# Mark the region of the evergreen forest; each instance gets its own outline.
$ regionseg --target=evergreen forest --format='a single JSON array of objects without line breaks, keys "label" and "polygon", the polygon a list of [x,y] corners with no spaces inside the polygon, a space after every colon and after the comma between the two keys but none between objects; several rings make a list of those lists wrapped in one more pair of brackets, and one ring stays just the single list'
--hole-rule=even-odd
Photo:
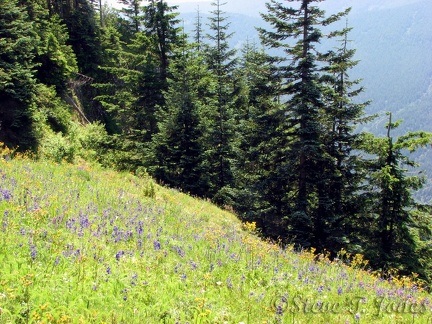
[{"label": "evergreen forest", "polygon": [[319,6],[324,0],[269,0],[261,17],[267,27],[258,27],[260,42],[247,41],[241,49],[232,48],[229,41],[234,35],[222,0],[213,0],[211,12],[196,14],[193,31],[186,34],[177,8],[162,0],[119,0],[123,9],[115,9],[96,0],[0,0],[0,142],[16,152],[26,154],[36,159],[73,163],[79,160],[91,161],[108,168],[150,176],[160,184],[212,202],[235,213],[242,221],[255,224],[262,237],[297,250],[309,250],[335,258],[343,251],[364,256],[371,268],[385,275],[395,274],[418,277],[428,283],[432,281],[432,208],[415,200],[414,195],[427,181],[409,154],[432,145],[432,133],[416,129],[401,134],[397,129],[402,122],[389,111],[382,136],[366,131],[377,116],[366,114],[367,93],[350,70],[360,64],[351,43],[350,8],[328,14]]}]

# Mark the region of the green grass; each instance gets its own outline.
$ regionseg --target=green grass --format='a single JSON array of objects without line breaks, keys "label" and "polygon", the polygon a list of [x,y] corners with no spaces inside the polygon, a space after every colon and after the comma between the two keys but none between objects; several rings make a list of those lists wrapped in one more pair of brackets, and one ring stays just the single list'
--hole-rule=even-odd
[{"label": "green grass", "polygon": [[254,233],[254,224],[242,225],[235,216],[204,201],[154,184],[151,179],[99,169],[85,164],[76,166],[18,159],[8,161],[0,158],[0,323],[312,323],[431,323],[432,307],[430,296],[407,279],[383,280],[365,270],[366,262],[359,256],[347,257],[342,251],[340,259],[351,260],[349,266],[338,260],[330,262],[324,255],[317,260],[311,251],[298,253],[261,240]]}]

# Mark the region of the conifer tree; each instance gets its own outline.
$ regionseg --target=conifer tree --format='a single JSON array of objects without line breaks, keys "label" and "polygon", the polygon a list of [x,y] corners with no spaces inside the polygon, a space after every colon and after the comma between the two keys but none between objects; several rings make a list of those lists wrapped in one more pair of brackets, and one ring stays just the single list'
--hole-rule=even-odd
[{"label": "conifer tree", "polygon": [[113,162],[121,169],[132,169],[144,164],[143,157],[142,144],[148,141],[148,134],[150,121],[147,117],[148,112],[142,106],[141,102],[145,100],[147,85],[143,80],[147,70],[151,68],[154,58],[150,50],[150,39],[142,32],[136,33],[130,44],[125,44],[121,39],[121,34],[114,28],[109,26],[102,29],[102,42],[104,49],[104,65],[100,67],[101,81],[95,82],[92,86],[97,89],[98,94],[95,98],[102,106],[108,115],[104,118],[108,122],[107,128],[115,144],[116,157]]},{"label": "conifer tree", "polygon": [[286,173],[289,167],[283,157],[288,146],[286,132],[283,121],[284,115],[283,105],[278,102],[277,96],[280,80],[271,62],[271,58],[262,50],[258,49],[255,44],[247,42],[238,68],[236,72],[236,99],[235,104],[237,124],[235,136],[235,161],[233,171],[235,176],[233,201],[235,209],[243,220],[256,222],[263,235],[276,239],[286,236],[287,224],[285,219],[281,215],[288,215],[286,195],[289,190],[288,183],[279,180],[286,177]]},{"label": "conifer tree", "polygon": [[78,63],[79,72],[91,76],[96,76],[101,56],[101,50],[99,38],[99,28],[96,19],[95,10],[89,0],[62,1],[60,0],[49,0],[48,5],[51,16],[56,14],[60,16],[67,27],[69,36],[67,44],[72,46]]},{"label": "conifer tree", "polygon": [[321,81],[321,74],[319,61],[321,57],[318,45],[324,36],[321,30],[349,12],[347,11],[326,18],[323,10],[312,4],[322,0],[305,0],[299,1],[291,0],[287,2],[299,2],[298,7],[288,7],[274,0],[267,4],[268,14],[262,14],[263,19],[273,27],[274,31],[259,29],[262,40],[265,45],[282,50],[287,56],[282,58],[279,67],[280,77],[284,79],[284,83],[281,94],[287,98],[285,105],[286,122],[289,126],[290,149],[285,156],[290,167],[290,172],[284,180],[290,183],[291,191],[286,194],[290,196],[288,204],[292,207],[289,216],[289,235],[298,246],[324,248],[322,242],[325,234],[321,231],[327,224],[326,215],[319,212],[323,205],[333,203],[319,194],[323,191],[317,186],[328,181],[323,175],[322,168],[330,163],[323,141],[324,130],[321,123],[326,112],[324,98],[327,88]]},{"label": "conifer tree", "polygon": [[176,6],[168,6],[167,1],[157,0],[147,0],[150,2],[144,9],[145,16],[144,25],[146,35],[153,41],[154,49],[153,49],[159,58],[161,80],[165,81],[168,75],[167,74],[170,58],[174,49],[179,45],[180,39],[179,35],[180,29],[177,25],[181,21],[177,19],[178,13],[175,11],[179,8]]},{"label": "conifer tree", "polygon": [[72,74],[78,71],[76,56],[71,46],[67,45],[69,34],[66,26],[61,21],[58,15],[52,15],[50,19],[44,14],[34,20],[37,25],[37,31],[40,36],[41,42],[36,59],[39,63],[36,76],[40,82],[49,85],[55,86],[56,91],[60,94],[64,93],[67,88],[67,82],[72,79]]},{"label": "conifer tree", "polygon": [[20,6],[16,0],[0,0],[0,119],[0,141],[5,143],[10,146],[20,146],[20,150],[35,148],[36,140],[33,133],[32,122],[31,104],[34,97],[34,92],[36,81],[34,76],[36,64],[35,59],[39,38],[33,28],[32,23],[29,19],[24,7]]},{"label": "conifer tree", "polygon": [[421,188],[425,182],[424,178],[417,175],[409,175],[409,169],[419,166],[405,155],[405,151],[412,152],[432,144],[432,134],[423,131],[409,132],[394,139],[392,136],[391,131],[400,125],[401,121],[393,122],[390,112],[387,127],[387,137],[377,138],[372,135],[368,135],[364,144],[366,151],[376,157],[370,161],[370,169],[369,190],[372,194],[364,219],[369,225],[362,234],[366,248],[366,255],[371,261],[373,266],[385,272],[395,270],[400,274],[409,275],[413,272],[419,273],[424,279],[431,280],[432,249],[431,245],[432,239],[431,210],[415,201],[413,197],[413,192]]},{"label": "conifer tree", "polygon": [[193,39],[198,51],[201,51],[201,47],[203,39],[203,35],[202,20],[201,13],[198,5],[197,11],[196,20],[194,24],[195,27],[193,33]]},{"label": "conifer tree", "polygon": [[201,119],[201,114],[204,103],[199,96],[199,91],[209,74],[202,66],[202,59],[199,53],[195,52],[193,46],[187,45],[185,38],[184,43],[169,69],[171,77],[168,81],[168,90],[164,92],[165,100],[165,106],[160,109],[159,116],[159,132],[153,136],[154,164],[148,169],[157,179],[170,186],[181,189],[194,195],[203,196],[207,190],[205,171],[203,167],[203,155],[202,138],[204,129]]},{"label": "conifer tree", "polygon": [[139,103],[146,114],[147,124],[146,128],[147,136],[146,141],[150,141],[152,135],[158,133],[157,122],[157,113],[158,107],[164,106],[164,99],[163,92],[168,89],[167,80],[169,76],[168,70],[171,59],[172,60],[174,51],[179,44],[180,39],[179,34],[180,30],[177,25],[179,21],[177,18],[176,6],[169,6],[165,1],[159,0],[148,0],[149,4],[143,8],[144,12],[143,33],[150,41],[148,49],[147,65],[141,77],[141,96],[142,100]]},{"label": "conifer tree", "polygon": [[140,31],[143,19],[143,11],[141,6],[142,0],[118,0],[123,6],[120,12],[124,15],[124,18],[122,19],[124,28],[122,28],[124,33],[129,35],[128,39],[136,33]]},{"label": "conifer tree", "polygon": [[232,183],[233,179],[231,167],[231,163],[233,156],[232,144],[234,132],[234,123],[232,107],[233,97],[233,71],[236,64],[235,56],[235,50],[230,50],[228,41],[232,34],[227,32],[230,24],[226,22],[227,18],[221,7],[224,5],[217,0],[211,4],[216,8],[212,11],[212,15],[209,19],[210,33],[206,35],[209,42],[205,47],[205,60],[209,69],[214,75],[216,79],[216,87],[213,95],[216,100],[216,110],[207,112],[208,120],[206,136],[206,161],[208,169],[213,171],[209,174],[210,180],[210,194],[214,199],[215,202],[222,204],[226,203],[227,194],[226,193]]},{"label": "conifer tree", "polygon": [[[334,50],[327,51],[320,59],[327,63],[322,70],[321,81],[326,88],[323,98],[325,109],[322,114],[321,123],[323,127],[322,141],[327,157],[321,165],[321,179],[317,182],[318,202],[316,217],[325,221],[319,226],[320,232],[318,246],[325,246],[328,251],[336,253],[342,248],[354,252],[360,252],[355,250],[355,238],[351,237],[353,219],[361,210],[364,202],[358,194],[364,185],[366,174],[359,148],[362,140],[362,134],[355,131],[358,125],[369,121],[374,118],[365,116],[364,110],[369,102],[359,103],[355,101],[357,96],[363,91],[363,87],[357,86],[361,80],[350,81],[349,72],[359,62],[352,59],[356,50],[349,48],[348,34],[352,28],[345,28],[332,34],[336,37],[342,37],[339,41],[340,45]],[[356,150],[356,154],[352,153]]]}]

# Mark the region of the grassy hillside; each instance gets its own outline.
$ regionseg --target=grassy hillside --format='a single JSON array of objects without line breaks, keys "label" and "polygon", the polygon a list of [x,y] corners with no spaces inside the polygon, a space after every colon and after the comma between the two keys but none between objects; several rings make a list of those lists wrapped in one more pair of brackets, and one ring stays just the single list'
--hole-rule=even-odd
[{"label": "grassy hillside", "polygon": [[[339,260],[331,262],[323,255],[317,259],[309,252],[297,253],[260,240],[254,233],[254,224],[241,224],[235,216],[206,202],[156,185],[149,178],[117,173],[82,165],[62,165],[19,159],[0,159],[0,323],[306,323],[312,320],[316,323],[430,323],[432,316],[432,303],[429,295],[407,279],[382,280],[363,269],[368,267],[360,256],[346,256],[342,250]],[[342,260],[348,261],[349,267]]]}]

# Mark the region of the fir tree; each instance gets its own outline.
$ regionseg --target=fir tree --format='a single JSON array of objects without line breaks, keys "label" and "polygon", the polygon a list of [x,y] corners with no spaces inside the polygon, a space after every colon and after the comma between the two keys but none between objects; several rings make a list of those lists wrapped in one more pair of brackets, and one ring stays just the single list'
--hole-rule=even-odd
[{"label": "fir tree", "polygon": [[420,131],[407,133],[394,139],[391,134],[392,130],[399,126],[400,121],[394,122],[390,113],[387,128],[387,137],[377,138],[369,134],[365,143],[365,150],[376,157],[370,161],[370,190],[372,194],[365,220],[369,225],[364,238],[364,244],[367,248],[366,255],[371,261],[373,266],[385,272],[397,271],[401,274],[408,275],[414,272],[421,274],[424,279],[431,280],[432,249],[430,244],[432,240],[431,214],[428,208],[416,202],[413,197],[413,192],[421,188],[425,182],[425,178],[414,175],[408,175],[409,169],[419,166],[404,154],[404,151],[413,152],[420,148],[432,144],[432,133]]},{"label": "fir tree", "polygon": [[168,185],[181,189],[194,195],[202,195],[208,190],[205,181],[205,171],[202,164],[203,158],[202,136],[204,131],[201,119],[201,114],[204,103],[200,98],[198,91],[206,77],[203,73],[207,73],[202,67],[202,59],[199,54],[194,53],[192,46],[184,44],[183,48],[171,65],[170,70],[169,89],[164,93],[165,99],[165,105],[160,111],[159,133],[153,137],[153,142],[155,163],[149,169],[159,180]]},{"label": "fir tree", "polygon": [[351,81],[348,72],[359,63],[353,59],[356,50],[349,48],[348,32],[352,29],[347,27],[339,31],[334,32],[332,36],[342,37],[339,41],[340,45],[334,50],[330,50],[322,56],[321,60],[327,63],[322,70],[321,82],[326,86],[323,98],[325,110],[322,114],[321,123],[323,127],[322,140],[327,157],[321,165],[321,179],[317,182],[318,204],[315,217],[324,221],[319,227],[318,246],[325,246],[328,251],[336,253],[342,248],[356,253],[355,238],[350,235],[355,217],[361,210],[364,203],[358,194],[364,185],[366,173],[360,153],[359,147],[362,141],[362,134],[356,131],[358,125],[370,121],[373,117],[365,116],[364,110],[369,102],[359,103],[355,102],[357,96],[364,90],[359,86],[360,80]]},{"label": "fir tree", "polygon": [[201,47],[203,39],[203,34],[202,19],[200,10],[198,5],[197,11],[196,20],[194,24],[195,27],[193,33],[193,39],[198,51],[201,51]]},{"label": "fir tree", "polygon": [[120,12],[126,17],[122,19],[122,25],[124,26],[123,31],[125,34],[129,35],[128,39],[132,37],[135,33],[139,32],[142,24],[143,18],[143,11],[141,6],[142,0],[118,0],[123,6]]},{"label": "fir tree", "polygon": [[48,19],[47,15],[43,14],[36,20],[38,33],[40,36],[41,42],[36,59],[39,63],[36,76],[40,82],[49,85],[55,86],[56,90],[59,94],[63,94],[67,89],[67,84],[72,78],[74,72],[78,72],[78,69],[76,57],[71,46],[67,44],[69,35],[66,26],[62,23],[57,15],[53,15]]},{"label": "fir tree", "polygon": [[176,25],[180,22],[177,18],[178,14],[176,11],[178,7],[176,6],[169,6],[165,1],[159,0],[147,0],[150,2],[144,9],[145,15],[144,26],[146,35],[153,40],[154,48],[153,49],[159,58],[161,80],[165,81],[168,75],[167,74],[170,58],[174,49],[179,45],[180,38],[179,37],[180,28]]},{"label": "fir tree", "polygon": [[103,43],[105,50],[105,65],[100,68],[104,77],[104,82],[98,82],[92,85],[99,90],[99,94],[95,99],[99,101],[108,114],[107,120],[112,121],[108,126],[117,146],[116,148],[119,167],[127,169],[135,168],[144,164],[142,144],[148,142],[150,127],[155,123],[153,113],[144,109],[142,103],[147,97],[148,85],[143,81],[148,75],[148,71],[154,71],[154,57],[150,49],[150,39],[142,32],[136,33],[134,38],[130,44],[124,44],[121,40],[121,35],[114,28],[110,27],[103,32]]},{"label": "fir tree", "polygon": [[165,1],[159,0],[149,0],[150,3],[144,7],[144,14],[143,33],[150,41],[147,51],[148,52],[146,69],[142,75],[140,82],[142,86],[140,96],[142,99],[139,103],[145,112],[146,118],[146,126],[147,136],[146,141],[150,141],[152,135],[158,133],[157,122],[157,113],[158,107],[164,106],[164,99],[163,92],[168,89],[167,80],[169,76],[168,70],[170,62],[173,57],[173,53],[180,41],[179,34],[180,30],[176,25],[178,24],[176,6],[169,6]]},{"label": "fir tree", "polygon": [[215,8],[212,12],[213,16],[209,17],[210,23],[210,34],[206,34],[209,41],[204,50],[205,56],[205,60],[210,71],[214,74],[216,81],[216,88],[213,95],[216,100],[216,111],[208,111],[208,129],[206,133],[206,161],[208,169],[213,171],[209,175],[210,179],[210,196],[213,196],[215,202],[222,204],[226,203],[227,191],[232,183],[233,179],[231,167],[231,163],[233,156],[232,145],[234,130],[232,105],[233,99],[233,71],[237,61],[234,58],[235,50],[229,49],[228,39],[233,35],[227,32],[230,24],[226,22],[227,18],[221,8],[223,4],[218,0],[212,4]]},{"label": "fir tree", "polygon": [[235,177],[233,198],[235,210],[239,213],[242,219],[256,222],[263,235],[276,239],[286,236],[287,224],[283,216],[289,213],[286,197],[286,193],[289,189],[288,183],[280,180],[286,177],[289,167],[283,157],[288,146],[286,134],[283,121],[284,117],[283,105],[278,102],[276,95],[280,84],[280,80],[271,62],[271,58],[262,50],[257,49],[256,45],[248,42],[244,48],[239,67],[236,72],[236,97],[235,106],[238,125],[236,132],[234,173]]},{"label": "fir tree", "polygon": [[349,11],[330,16],[326,18],[323,11],[312,4],[321,0],[287,1],[291,2],[300,2],[297,7],[287,7],[277,1],[273,0],[267,4],[268,13],[262,15],[263,19],[273,27],[275,31],[259,29],[263,43],[269,47],[283,50],[287,57],[280,59],[279,72],[284,81],[280,94],[287,98],[285,105],[286,122],[289,126],[288,136],[290,143],[290,148],[285,157],[290,167],[290,171],[284,180],[290,183],[291,191],[286,194],[290,196],[288,203],[292,208],[289,216],[289,235],[298,246],[305,247],[313,246],[319,249],[324,249],[323,242],[325,234],[322,230],[328,224],[323,206],[332,204],[328,197],[321,195],[324,191],[319,187],[329,181],[323,173],[322,169],[331,162],[323,141],[325,130],[321,123],[326,113],[324,98],[327,88],[321,81],[321,68],[319,63],[321,56],[318,45],[324,36],[321,29],[337,20]]},{"label": "fir tree", "polygon": [[36,52],[39,39],[25,10],[25,8],[18,5],[18,1],[12,0],[0,0],[0,112],[0,141],[5,143],[10,146],[20,146],[20,150],[35,148],[36,142],[32,127],[32,119],[31,104],[35,94],[34,92],[36,83],[34,76],[36,64],[35,59]]}]

